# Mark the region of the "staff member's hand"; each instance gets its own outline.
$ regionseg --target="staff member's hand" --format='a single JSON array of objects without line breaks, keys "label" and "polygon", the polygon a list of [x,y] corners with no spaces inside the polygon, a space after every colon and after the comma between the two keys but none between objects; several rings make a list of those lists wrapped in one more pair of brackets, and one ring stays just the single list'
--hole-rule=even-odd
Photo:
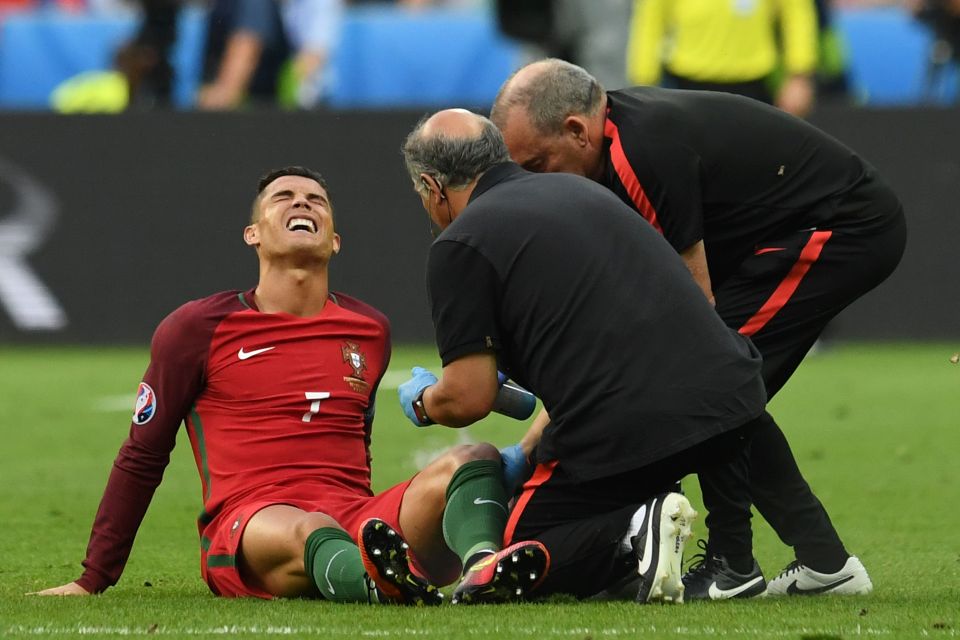
[{"label": "staff member's hand", "polygon": [[426,388],[438,382],[437,377],[425,368],[413,366],[411,379],[403,383],[398,387],[398,391],[401,407],[405,415],[417,427],[432,425],[434,423],[427,415],[422,402],[423,393]]},{"label": "staff member's hand", "polygon": [[517,487],[523,483],[529,475],[529,464],[527,456],[520,443],[500,449],[504,479],[505,488],[507,489],[508,495],[512,496],[515,492]]}]

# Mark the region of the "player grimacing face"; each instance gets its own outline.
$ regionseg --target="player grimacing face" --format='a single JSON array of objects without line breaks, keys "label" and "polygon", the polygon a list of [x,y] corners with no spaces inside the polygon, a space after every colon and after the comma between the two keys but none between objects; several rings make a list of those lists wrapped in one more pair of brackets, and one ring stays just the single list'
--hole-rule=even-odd
[{"label": "player grimacing face", "polygon": [[327,193],[315,180],[303,176],[287,175],[276,179],[264,189],[259,199],[259,216],[255,222],[245,228],[244,237],[247,244],[258,248],[261,258],[279,255],[302,255],[325,261],[338,252],[340,247],[340,236],[335,233],[332,209]]}]

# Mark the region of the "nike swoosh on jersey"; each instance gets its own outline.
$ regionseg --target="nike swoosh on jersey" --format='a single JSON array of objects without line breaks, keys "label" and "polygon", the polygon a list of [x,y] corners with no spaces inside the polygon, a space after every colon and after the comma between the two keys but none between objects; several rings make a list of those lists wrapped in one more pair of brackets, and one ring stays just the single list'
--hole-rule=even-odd
[{"label": "nike swoosh on jersey", "polygon": [[496,500],[484,499],[478,497],[473,500],[473,504],[478,505],[490,503],[488,504],[494,504],[502,509],[506,512],[507,510],[505,506]]},{"label": "nike swoosh on jersey", "polygon": [[788,585],[786,590],[788,594],[795,595],[813,595],[826,592],[851,580],[855,577],[851,575],[840,580],[818,587],[810,589],[802,589],[797,586],[797,580]]},{"label": "nike swoosh on jersey", "polygon": [[242,346],[238,352],[238,358],[241,360],[245,360],[257,355],[271,350],[276,347],[270,346],[272,347],[267,347],[253,350],[249,351],[245,351]]},{"label": "nike swoosh on jersey", "polygon": [[758,576],[748,582],[731,589],[720,589],[715,581],[708,587],[708,593],[711,599],[716,600],[733,598],[754,586],[763,580],[762,576]]},{"label": "nike swoosh on jersey", "polygon": [[768,247],[766,248],[760,248],[755,251],[755,255],[759,256],[768,253],[777,252],[785,250],[785,247]]}]

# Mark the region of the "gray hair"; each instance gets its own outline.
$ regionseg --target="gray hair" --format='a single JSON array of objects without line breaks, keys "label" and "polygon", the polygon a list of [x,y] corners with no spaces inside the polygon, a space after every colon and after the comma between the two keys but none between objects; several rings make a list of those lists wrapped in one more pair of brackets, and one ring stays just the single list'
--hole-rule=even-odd
[{"label": "gray hair", "polygon": [[491,120],[501,127],[505,126],[508,113],[517,106],[524,110],[538,132],[544,134],[557,134],[561,132],[563,122],[567,116],[593,114],[600,106],[604,90],[600,83],[583,68],[560,59],[552,58],[543,60],[543,70],[520,87],[509,87],[518,70],[503,85],[496,96],[491,113]]},{"label": "gray hair", "polygon": [[423,135],[423,128],[429,117],[425,116],[405,140],[402,150],[407,170],[418,191],[422,188],[418,177],[423,173],[433,176],[441,185],[455,190],[463,188],[494,165],[510,160],[509,152],[498,128],[489,120],[481,116],[483,127],[479,137],[455,137],[439,134],[427,137]]}]

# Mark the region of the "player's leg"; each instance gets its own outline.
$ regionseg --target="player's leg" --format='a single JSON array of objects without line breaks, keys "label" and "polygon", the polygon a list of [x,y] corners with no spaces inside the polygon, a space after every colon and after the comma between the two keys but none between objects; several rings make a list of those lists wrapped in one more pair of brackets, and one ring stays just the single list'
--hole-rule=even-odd
[{"label": "player's leg", "polygon": [[277,597],[295,597],[321,594],[333,601],[368,602],[368,583],[357,545],[332,517],[322,513],[311,513],[290,505],[274,504],[259,510],[249,518],[242,532],[239,551],[239,564],[244,580]]},{"label": "player's leg", "polygon": [[[290,505],[274,504],[258,510],[248,520],[242,532],[238,553],[238,564],[243,580],[256,588],[278,597],[294,597],[322,595],[326,599],[338,602],[361,602],[394,601],[419,605],[429,585],[412,584],[411,592],[401,592],[392,581],[374,568],[370,574],[357,544],[335,519],[326,514],[306,511]],[[384,545],[383,562],[398,562],[406,567],[405,544],[394,531],[393,538]]]},{"label": "player's leg", "polygon": [[[483,591],[482,601],[493,602],[515,598],[516,588],[524,586],[496,580],[497,584],[489,584],[498,563],[509,562],[511,566],[527,568],[526,574],[546,571],[546,555],[538,545],[522,545],[507,550],[502,549],[504,527],[506,523],[508,497],[503,483],[502,464],[499,451],[490,444],[456,446],[430,464],[412,480],[404,493],[400,511],[400,523],[420,566],[435,580],[441,575],[444,583],[455,580],[463,567],[463,579],[455,592],[454,602],[466,601],[464,591]],[[520,579],[520,574],[513,571],[512,578]]]},{"label": "player's leg", "polygon": [[507,513],[508,497],[504,488],[500,455],[495,446],[486,443],[474,445],[460,445],[449,450],[425,467],[410,483],[404,494],[400,509],[400,524],[419,562],[431,576],[444,578],[443,584],[454,582],[462,570],[480,557],[500,550]]}]

